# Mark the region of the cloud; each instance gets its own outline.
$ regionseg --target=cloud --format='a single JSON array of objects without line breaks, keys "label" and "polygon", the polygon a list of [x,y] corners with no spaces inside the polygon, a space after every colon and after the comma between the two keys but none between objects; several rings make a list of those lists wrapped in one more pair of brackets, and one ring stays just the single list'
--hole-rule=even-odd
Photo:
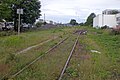
[{"label": "cloud", "polygon": [[46,14],[46,18],[49,19],[53,19],[55,21],[59,20],[59,21],[63,22],[67,22],[67,21],[69,22],[68,18],[69,19],[74,18],[78,19],[78,16],[80,20],[78,21],[83,21],[83,19],[86,19],[89,14],[93,12],[97,14],[100,14],[103,10],[108,9],[119,9],[119,7],[120,1],[118,0],[98,0],[100,1],[96,0],[40,0],[42,4],[42,9],[41,7],[42,13],[43,14],[45,13]]}]

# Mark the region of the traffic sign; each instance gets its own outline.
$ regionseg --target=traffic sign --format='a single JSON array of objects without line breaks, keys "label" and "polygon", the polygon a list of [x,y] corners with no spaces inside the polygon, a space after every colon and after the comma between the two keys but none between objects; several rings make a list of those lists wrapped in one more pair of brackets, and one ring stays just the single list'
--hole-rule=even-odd
[{"label": "traffic sign", "polygon": [[17,9],[17,14],[23,14],[23,9]]}]

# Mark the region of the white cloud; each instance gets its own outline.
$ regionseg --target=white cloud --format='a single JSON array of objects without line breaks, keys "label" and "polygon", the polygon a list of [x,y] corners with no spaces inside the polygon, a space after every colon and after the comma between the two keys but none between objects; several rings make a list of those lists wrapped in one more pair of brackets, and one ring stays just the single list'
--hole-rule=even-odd
[{"label": "white cloud", "polygon": [[80,20],[79,21],[87,18],[88,15],[92,12],[94,12],[98,14],[99,12],[100,14],[102,10],[107,9],[119,9],[119,7],[120,1],[118,0],[98,0],[100,1],[96,0],[40,0],[42,4],[42,9],[41,7],[42,13],[43,14],[45,13],[46,14],[46,18],[49,19],[58,20],[62,22],[69,22],[68,19],[75,18],[79,19],[78,18],[78,16]]}]

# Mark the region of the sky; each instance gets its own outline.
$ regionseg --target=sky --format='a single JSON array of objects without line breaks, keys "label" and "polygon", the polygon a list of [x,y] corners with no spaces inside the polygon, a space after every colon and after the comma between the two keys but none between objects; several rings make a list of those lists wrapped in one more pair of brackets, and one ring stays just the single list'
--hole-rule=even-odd
[{"label": "sky", "polygon": [[80,23],[81,22],[85,22],[87,18],[90,14],[90,13],[94,13],[93,12],[97,15],[97,14],[101,14],[102,11],[106,9],[120,9],[120,0],[98,0],[100,1],[96,0],[40,0],[41,2],[41,12],[42,10],[41,14],[42,14],[41,18],[43,19],[43,15],[45,14],[46,20],[50,20],[61,23],[69,23],[71,19],[76,19],[78,23],[79,22]]}]

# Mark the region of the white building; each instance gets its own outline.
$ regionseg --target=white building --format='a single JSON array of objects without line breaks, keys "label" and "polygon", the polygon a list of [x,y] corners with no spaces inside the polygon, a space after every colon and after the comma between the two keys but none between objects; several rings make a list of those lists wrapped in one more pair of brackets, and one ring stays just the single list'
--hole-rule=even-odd
[{"label": "white building", "polygon": [[110,28],[117,27],[115,26],[120,25],[120,14],[116,14],[112,15],[114,14],[109,14],[110,10],[106,10],[102,12],[102,14],[97,15],[93,20],[93,27],[97,27],[95,28],[99,27],[100,28],[104,26],[109,26]]},{"label": "white building", "polygon": [[120,25],[120,13],[116,15],[117,26],[118,25]]}]

